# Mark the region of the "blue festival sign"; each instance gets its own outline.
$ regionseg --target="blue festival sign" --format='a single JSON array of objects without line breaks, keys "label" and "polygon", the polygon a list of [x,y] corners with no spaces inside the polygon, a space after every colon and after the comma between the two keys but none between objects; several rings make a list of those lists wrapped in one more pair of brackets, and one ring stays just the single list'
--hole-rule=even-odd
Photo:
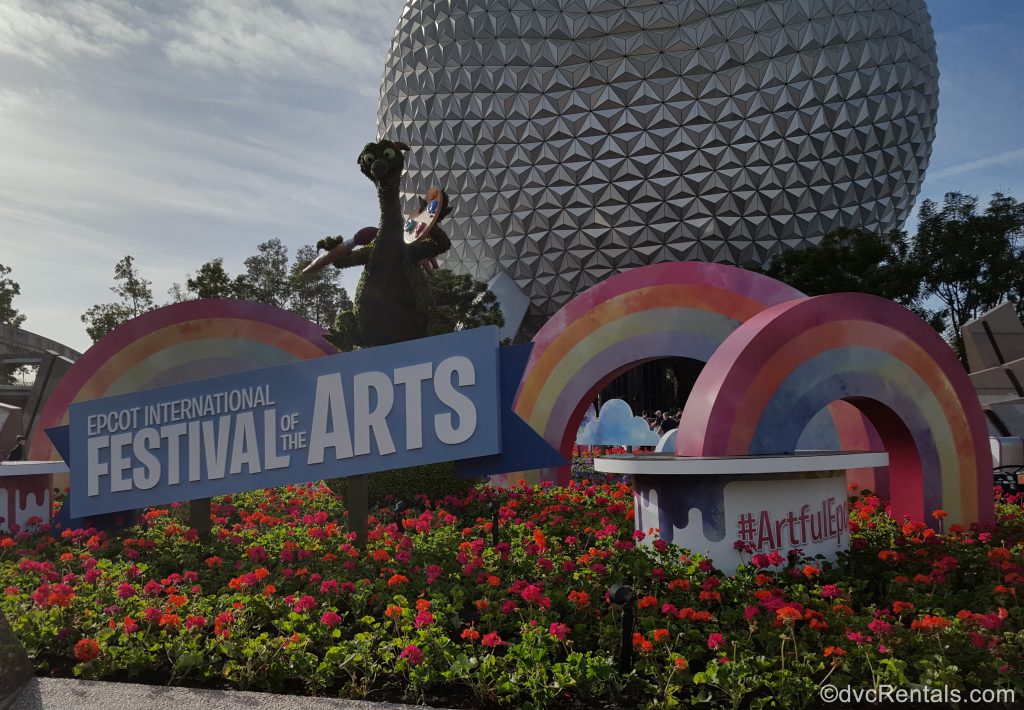
[{"label": "blue festival sign", "polygon": [[[504,450],[526,446],[539,454],[535,465],[562,458],[525,424],[515,429],[519,441],[502,443],[503,420],[513,417],[508,391],[515,391],[528,348],[498,348],[498,329],[492,326],[467,331],[72,404],[69,431],[48,430],[71,469],[71,516],[82,517],[258,489],[461,459],[484,461],[489,472],[501,472]],[[500,373],[499,362],[507,360],[515,365]],[[501,386],[500,379],[514,379],[517,384]]]}]

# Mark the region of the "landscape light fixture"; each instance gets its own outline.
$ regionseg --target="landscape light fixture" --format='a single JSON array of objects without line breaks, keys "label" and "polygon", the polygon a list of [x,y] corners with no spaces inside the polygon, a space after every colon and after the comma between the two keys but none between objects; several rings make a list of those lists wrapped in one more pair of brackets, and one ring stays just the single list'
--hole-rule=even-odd
[{"label": "landscape light fixture", "polygon": [[612,604],[623,605],[622,633],[619,660],[619,673],[629,673],[632,669],[633,654],[632,639],[634,628],[634,596],[633,591],[629,586],[617,583],[612,585],[607,592]]}]

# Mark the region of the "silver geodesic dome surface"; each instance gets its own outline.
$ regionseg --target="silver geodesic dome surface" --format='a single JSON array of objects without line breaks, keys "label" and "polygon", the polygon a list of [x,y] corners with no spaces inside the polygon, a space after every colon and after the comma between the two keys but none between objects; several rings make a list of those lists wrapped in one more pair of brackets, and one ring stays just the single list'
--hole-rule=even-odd
[{"label": "silver geodesic dome surface", "polygon": [[930,18],[922,0],[407,0],[387,59],[378,118],[379,134],[411,144],[404,187],[407,199],[438,183],[452,196],[454,211],[444,224],[454,243],[444,265],[486,280],[502,267],[530,298],[533,327],[581,290],[620,270],[667,260],[701,260],[734,263],[763,262],[779,250],[817,243],[825,233],[841,227],[888,231],[903,225],[921,185],[935,130],[938,70]]}]

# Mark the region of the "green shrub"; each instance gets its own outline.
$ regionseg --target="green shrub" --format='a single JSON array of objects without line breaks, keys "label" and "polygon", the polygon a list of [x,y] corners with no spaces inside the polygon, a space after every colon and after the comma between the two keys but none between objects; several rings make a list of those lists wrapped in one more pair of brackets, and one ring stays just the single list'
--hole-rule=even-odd
[{"label": "green shrub", "polygon": [[[448,495],[461,495],[481,482],[483,479],[460,479],[456,477],[454,465],[451,461],[403,469],[398,469],[369,474],[368,489],[369,507],[402,500],[412,504],[420,496],[425,496],[432,500],[436,500]],[[330,488],[339,496],[344,499],[347,491],[347,478],[342,478],[328,481]]]}]

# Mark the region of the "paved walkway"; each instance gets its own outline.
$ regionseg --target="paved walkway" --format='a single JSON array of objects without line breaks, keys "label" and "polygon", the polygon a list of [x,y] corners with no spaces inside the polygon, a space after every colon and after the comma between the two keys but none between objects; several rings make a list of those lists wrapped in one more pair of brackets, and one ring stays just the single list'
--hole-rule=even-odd
[{"label": "paved walkway", "polygon": [[31,680],[12,705],[10,710],[184,710],[188,708],[201,708],[205,710],[409,710],[423,707],[409,705],[245,692],[210,690],[63,679],[40,678]]}]

